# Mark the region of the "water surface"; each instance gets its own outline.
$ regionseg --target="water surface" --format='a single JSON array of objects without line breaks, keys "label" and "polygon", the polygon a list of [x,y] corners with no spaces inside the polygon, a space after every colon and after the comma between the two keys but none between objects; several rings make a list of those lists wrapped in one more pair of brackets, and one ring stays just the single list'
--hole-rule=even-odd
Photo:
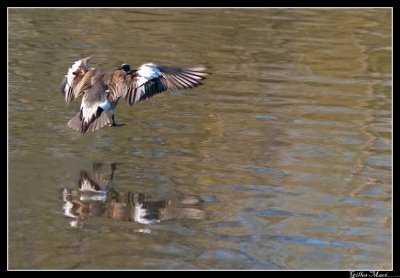
[{"label": "water surface", "polygon": [[[391,9],[9,9],[8,37],[8,264],[10,269],[392,269],[392,35]],[[81,135],[71,130],[66,124],[79,110],[79,101],[67,106],[59,92],[63,76],[74,61],[88,55],[94,55],[93,67],[116,67],[125,62],[135,67],[148,61],[163,65],[190,66],[205,65],[212,74],[196,89],[163,94],[131,107],[120,103],[116,120],[126,125]]]}]

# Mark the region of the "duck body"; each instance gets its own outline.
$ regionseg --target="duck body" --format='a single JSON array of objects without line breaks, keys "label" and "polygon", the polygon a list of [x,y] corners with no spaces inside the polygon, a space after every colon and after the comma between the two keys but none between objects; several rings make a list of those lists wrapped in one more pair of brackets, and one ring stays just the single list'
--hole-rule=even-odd
[{"label": "duck body", "polygon": [[[125,99],[128,104],[131,105],[147,99],[159,93],[166,91],[174,91],[182,89],[192,88],[202,84],[201,81],[207,74],[204,67],[190,68],[168,67],[160,67],[153,63],[148,63],[141,65],[138,69],[132,70],[128,64],[123,64],[120,68],[114,69],[90,68],[88,64],[92,57],[86,57],[75,62],[69,70],[62,84],[61,91],[64,96],[66,102],[68,103],[79,97],[82,97],[80,111],[68,122],[68,126],[77,131],[84,133],[88,131],[94,131],[109,125],[114,126],[118,126],[115,122],[115,114],[116,108],[120,99]],[[112,112],[112,124],[106,113],[111,110]]]}]

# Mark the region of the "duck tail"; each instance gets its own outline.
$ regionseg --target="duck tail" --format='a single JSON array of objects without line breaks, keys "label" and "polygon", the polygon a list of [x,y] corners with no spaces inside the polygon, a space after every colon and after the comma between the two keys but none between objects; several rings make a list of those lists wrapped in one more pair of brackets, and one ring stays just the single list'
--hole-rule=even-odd
[{"label": "duck tail", "polygon": [[99,116],[94,119],[92,123],[88,126],[86,131],[94,131],[102,128],[111,124],[106,112],[102,111]]},{"label": "duck tail", "polygon": [[68,122],[68,126],[74,130],[78,131],[79,132],[83,133],[85,132],[83,128],[83,121],[82,117],[81,112],[79,112]]},{"label": "duck tail", "polygon": [[111,123],[108,117],[106,112],[102,111],[97,111],[100,113],[97,113],[92,121],[88,123],[83,121],[82,114],[82,112],[78,112],[68,123],[68,126],[74,130],[79,131],[77,132],[85,133],[88,131],[94,131],[102,128],[110,124]]}]

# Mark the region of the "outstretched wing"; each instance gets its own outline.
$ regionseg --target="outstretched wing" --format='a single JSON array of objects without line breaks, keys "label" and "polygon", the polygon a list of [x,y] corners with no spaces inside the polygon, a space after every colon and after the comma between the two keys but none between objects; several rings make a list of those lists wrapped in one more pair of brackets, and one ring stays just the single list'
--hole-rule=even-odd
[{"label": "outstretched wing", "polygon": [[68,103],[77,98],[83,95],[83,94],[90,86],[91,79],[93,72],[87,63],[93,58],[91,57],[87,57],[77,61],[69,68],[68,72],[63,81],[61,89],[61,92],[64,96],[66,103]]},{"label": "outstretched wing", "polygon": [[204,79],[207,74],[204,67],[190,68],[169,67],[163,66],[158,66],[152,63],[147,63],[138,68],[138,69],[127,74],[126,79],[126,83],[127,87],[124,95],[123,96],[130,105],[147,99],[155,95],[168,90],[173,91],[195,87],[201,85],[201,80]]},{"label": "outstretched wing", "polygon": [[124,71],[122,70],[115,70],[111,75],[108,82],[108,97],[112,102],[117,101],[120,97],[126,93],[126,87],[127,89],[126,82],[126,75]]}]

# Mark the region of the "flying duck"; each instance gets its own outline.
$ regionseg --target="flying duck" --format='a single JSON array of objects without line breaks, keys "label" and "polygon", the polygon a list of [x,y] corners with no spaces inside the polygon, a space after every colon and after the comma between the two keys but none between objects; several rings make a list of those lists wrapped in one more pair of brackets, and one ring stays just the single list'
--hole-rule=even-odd
[{"label": "flying duck", "polygon": [[[117,69],[112,69],[92,68],[88,64],[92,57],[89,56],[74,62],[70,68],[62,83],[61,91],[67,104],[79,97],[82,97],[80,111],[68,122],[68,126],[73,129],[82,133],[89,131],[94,131],[109,125],[114,126],[118,126],[115,121],[115,111],[120,98],[125,99],[130,106],[165,91],[174,91],[199,86],[207,74],[204,67],[189,68],[185,68],[165,66],[159,66],[153,63],[147,63],[142,65],[136,69],[131,69],[130,64],[123,64]],[[112,110],[112,124],[110,121],[106,112]]]}]

